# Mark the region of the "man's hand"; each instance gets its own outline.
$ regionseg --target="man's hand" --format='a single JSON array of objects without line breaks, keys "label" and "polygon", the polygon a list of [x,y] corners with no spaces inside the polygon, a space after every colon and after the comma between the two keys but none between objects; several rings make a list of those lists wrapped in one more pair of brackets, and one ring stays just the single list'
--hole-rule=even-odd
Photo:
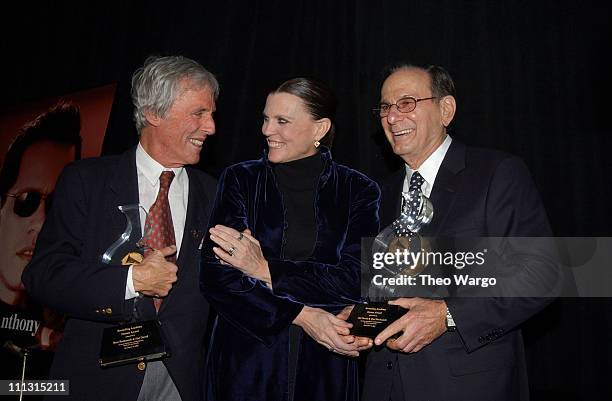
[{"label": "man's hand", "polygon": [[[410,310],[382,331],[375,339],[375,342],[378,346],[387,340],[387,346],[391,349],[407,353],[410,352],[418,352],[424,347],[432,342],[446,331],[446,313],[447,307],[444,300],[436,300],[420,298],[400,298],[393,301],[389,301],[389,304],[397,305]],[[399,338],[388,340],[388,338],[399,332],[404,332]]]},{"label": "man's hand", "polygon": [[132,278],[135,291],[148,296],[159,297],[166,297],[172,287],[173,283],[177,281],[177,266],[173,263],[167,261],[165,257],[173,255],[176,251],[176,246],[172,245],[160,250],[155,250],[150,254],[139,264],[134,264],[132,268]]},{"label": "man's hand", "polygon": [[317,342],[333,352],[344,355],[355,357],[359,356],[359,349],[362,345],[360,341],[357,341],[355,336],[350,335],[351,324],[321,309],[305,306],[293,322],[293,323],[303,328],[306,333]]}]

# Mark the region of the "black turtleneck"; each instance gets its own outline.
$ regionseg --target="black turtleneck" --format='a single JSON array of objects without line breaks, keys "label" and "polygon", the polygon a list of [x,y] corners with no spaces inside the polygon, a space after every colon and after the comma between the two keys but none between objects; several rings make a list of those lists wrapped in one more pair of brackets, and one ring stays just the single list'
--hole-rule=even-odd
[{"label": "black turtleneck", "polygon": [[314,197],[319,178],[323,168],[323,161],[320,153],[290,162],[273,165],[279,189],[282,195],[285,208],[285,221],[287,225],[284,236],[283,255],[284,259],[303,260],[308,258],[312,252],[316,238],[316,226],[314,204]]},{"label": "black turtleneck", "polygon": [[[319,178],[323,168],[323,161],[320,153],[298,160],[273,165],[274,171],[285,209],[285,221],[286,225],[282,255],[284,259],[305,260],[311,255],[316,239],[316,224],[314,198]],[[289,333],[288,378],[288,401],[294,401],[295,385],[302,331],[298,326],[291,325]]]}]

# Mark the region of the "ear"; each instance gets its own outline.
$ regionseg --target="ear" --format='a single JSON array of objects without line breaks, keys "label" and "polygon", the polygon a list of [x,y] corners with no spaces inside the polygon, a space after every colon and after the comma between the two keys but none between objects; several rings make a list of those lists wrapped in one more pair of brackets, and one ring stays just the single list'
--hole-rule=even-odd
[{"label": "ear", "polygon": [[161,119],[157,114],[153,112],[149,109],[145,109],[143,113],[146,119],[148,124],[152,126],[157,127],[160,125]]},{"label": "ear", "polygon": [[331,120],[328,118],[323,118],[321,119],[316,121],[316,125],[315,140],[319,141],[328,133],[331,128]]},{"label": "ear", "polygon": [[456,102],[453,96],[448,95],[442,98],[440,102],[441,121],[445,128],[449,126],[453,119],[456,111]]}]

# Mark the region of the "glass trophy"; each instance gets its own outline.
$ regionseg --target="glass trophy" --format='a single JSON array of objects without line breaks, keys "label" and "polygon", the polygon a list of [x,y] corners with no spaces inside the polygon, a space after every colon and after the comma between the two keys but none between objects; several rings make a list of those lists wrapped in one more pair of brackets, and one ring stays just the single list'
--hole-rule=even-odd
[{"label": "glass trophy", "polygon": [[[126,217],[126,225],[124,230],[102,255],[101,259],[103,263],[110,264],[113,260],[117,251],[129,241],[135,227],[140,227],[140,211],[144,213],[146,221],[147,212],[143,207],[138,204],[131,204],[133,205],[118,206],[119,211]],[[145,227],[145,234],[136,242],[135,247],[128,252],[121,260],[121,265],[130,265],[136,263],[140,263],[144,259],[145,243],[145,239],[151,232],[151,226]]]},{"label": "glass trophy", "polygon": [[[431,201],[420,190],[414,190],[402,193],[401,213],[393,223],[382,230],[375,239],[372,246],[372,255],[383,253],[386,254],[390,253],[394,254],[408,252],[412,253],[427,251],[431,246],[430,242],[419,235],[419,231],[432,220],[434,211]],[[353,325],[350,333],[357,336],[373,338],[385,328],[404,314],[405,310],[397,305],[389,305],[387,301],[397,297],[395,286],[385,285],[376,285],[371,281],[369,294],[367,303],[355,305],[348,319]],[[415,276],[419,274],[428,266],[424,263],[419,261],[418,263],[385,263],[381,269],[386,277]]]},{"label": "glass trophy", "polygon": [[[137,305],[141,302],[145,302],[145,298],[141,294],[134,299],[134,317],[131,321],[104,329],[100,352],[99,365],[104,368],[139,362],[161,359],[169,355],[169,350],[164,340],[159,321],[155,319],[151,320],[142,320],[139,315]],[[130,241],[135,228],[137,231],[140,226],[140,211],[144,212],[146,222],[147,213],[141,205],[133,204],[134,205],[118,206],[119,211],[126,217],[126,225],[124,230],[119,236],[107,249],[101,256],[101,261],[106,264],[119,264],[127,267],[143,262],[145,253],[147,236],[151,235],[152,227],[145,227],[145,234],[135,243]]]},{"label": "glass trophy", "polygon": [[[372,254],[381,253],[402,253],[406,251],[411,254],[416,254],[420,252],[425,252],[431,249],[431,242],[419,235],[420,230],[432,220],[434,212],[432,202],[420,191],[415,190],[402,193],[402,204],[400,216],[395,221],[380,232],[375,239],[372,248]],[[388,276],[398,277],[403,275],[410,276],[416,276],[425,270],[427,265],[417,258],[415,263],[385,263],[382,269]],[[371,297],[385,300],[395,297],[395,288],[391,286],[376,286],[372,284]]]}]

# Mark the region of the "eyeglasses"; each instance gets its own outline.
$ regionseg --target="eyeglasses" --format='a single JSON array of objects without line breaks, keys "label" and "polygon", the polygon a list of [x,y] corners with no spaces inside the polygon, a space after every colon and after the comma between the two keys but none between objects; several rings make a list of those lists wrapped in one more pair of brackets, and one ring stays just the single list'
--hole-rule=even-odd
[{"label": "eyeglasses", "polygon": [[38,209],[43,200],[45,203],[45,212],[48,212],[51,206],[53,193],[47,194],[43,194],[37,191],[29,191],[17,194],[13,194],[7,193],[6,196],[14,198],[13,212],[20,217],[28,217],[34,214]]},{"label": "eyeglasses", "polygon": [[413,111],[416,107],[418,102],[422,101],[427,100],[437,99],[438,97],[419,98],[415,98],[411,96],[400,98],[395,104],[380,103],[378,108],[374,108],[373,111],[374,114],[380,117],[384,117],[388,116],[392,106],[396,106],[399,112],[404,113],[408,113]]}]

